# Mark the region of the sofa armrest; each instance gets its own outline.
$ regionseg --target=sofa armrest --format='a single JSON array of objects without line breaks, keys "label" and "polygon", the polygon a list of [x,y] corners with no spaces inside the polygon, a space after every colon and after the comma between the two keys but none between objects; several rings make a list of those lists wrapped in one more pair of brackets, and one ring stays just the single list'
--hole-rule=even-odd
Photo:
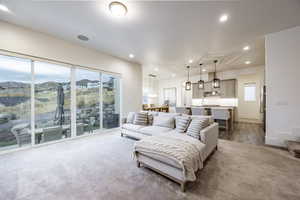
[{"label": "sofa armrest", "polygon": [[217,147],[218,143],[219,127],[218,123],[214,123],[200,131],[201,143],[202,141],[205,145],[204,156],[204,161]]},{"label": "sofa armrest", "polygon": [[123,124],[127,123],[127,118],[125,117],[124,116],[121,120],[122,125]]},{"label": "sofa armrest", "polygon": [[205,144],[210,143],[208,142],[212,142],[216,143],[218,139],[219,128],[218,123],[214,123],[212,124],[200,131],[200,133],[201,141]]}]

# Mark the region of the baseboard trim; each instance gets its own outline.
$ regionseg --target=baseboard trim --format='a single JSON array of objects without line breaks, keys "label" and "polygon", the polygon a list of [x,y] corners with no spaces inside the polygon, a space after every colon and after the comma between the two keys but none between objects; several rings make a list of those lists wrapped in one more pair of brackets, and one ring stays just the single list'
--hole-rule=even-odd
[{"label": "baseboard trim", "polygon": [[282,146],[278,146],[269,144],[264,144],[264,146],[273,148],[278,149],[284,150],[288,150],[287,147]]}]

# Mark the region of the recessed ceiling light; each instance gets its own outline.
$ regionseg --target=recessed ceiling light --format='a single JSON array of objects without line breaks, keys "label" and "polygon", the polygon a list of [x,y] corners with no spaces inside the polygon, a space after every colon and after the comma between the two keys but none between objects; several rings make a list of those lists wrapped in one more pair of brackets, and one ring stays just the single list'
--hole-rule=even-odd
[{"label": "recessed ceiling light", "polygon": [[251,65],[251,61],[245,61],[245,64],[249,65],[250,63]]},{"label": "recessed ceiling light", "polygon": [[135,57],[134,54],[129,54],[129,58],[134,58]]},{"label": "recessed ceiling light", "polygon": [[153,69],[156,71],[160,70],[156,67]]},{"label": "recessed ceiling light", "polygon": [[113,15],[119,17],[125,16],[127,13],[127,8],[123,3],[116,1],[114,1],[109,4],[109,9],[112,14]]},{"label": "recessed ceiling light", "polygon": [[207,71],[205,70],[207,69],[202,69],[203,72]]},{"label": "recessed ceiling light", "polygon": [[245,51],[248,51],[250,48],[250,46],[247,46],[243,47],[244,52]]},{"label": "recessed ceiling light", "polygon": [[189,63],[193,63],[193,60],[191,59],[190,58]]},{"label": "recessed ceiling light", "polygon": [[6,12],[10,12],[10,11],[7,6],[6,6],[2,4],[0,4],[0,10]]},{"label": "recessed ceiling light", "polygon": [[79,35],[76,37],[80,40],[84,41],[88,41],[89,39],[87,36],[83,35]]},{"label": "recessed ceiling light", "polygon": [[176,74],[174,73],[171,74],[172,77],[176,77]]},{"label": "recessed ceiling light", "polygon": [[226,14],[225,14],[221,15],[221,17],[219,19],[220,22],[222,23],[227,21],[228,19],[228,15]]}]

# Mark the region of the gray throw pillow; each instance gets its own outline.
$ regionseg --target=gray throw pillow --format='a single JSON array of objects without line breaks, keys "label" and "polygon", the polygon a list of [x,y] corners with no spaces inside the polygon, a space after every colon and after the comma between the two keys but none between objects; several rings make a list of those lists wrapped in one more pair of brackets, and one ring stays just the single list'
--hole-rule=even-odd
[{"label": "gray throw pillow", "polygon": [[180,133],[184,133],[187,129],[191,120],[192,119],[188,116],[178,116],[175,118],[176,126],[176,131]]},{"label": "gray throw pillow", "polygon": [[201,140],[200,133],[200,131],[208,126],[209,126],[209,120],[206,118],[194,118],[190,123],[190,124],[187,130],[187,135],[188,135],[197,139]]},{"label": "gray throw pillow", "polygon": [[135,114],[137,113],[133,112],[129,112],[126,119],[126,123],[128,123],[132,124],[134,122]]},{"label": "gray throw pillow", "polygon": [[154,116],[153,122],[153,126],[157,126],[170,128],[174,129],[175,127],[175,118],[170,116]]},{"label": "gray throw pillow", "polygon": [[133,124],[138,125],[147,126],[148,122],[148,115],[147,113],[143,113],[139,112],[141,113],[136,113],[135,116]]}]

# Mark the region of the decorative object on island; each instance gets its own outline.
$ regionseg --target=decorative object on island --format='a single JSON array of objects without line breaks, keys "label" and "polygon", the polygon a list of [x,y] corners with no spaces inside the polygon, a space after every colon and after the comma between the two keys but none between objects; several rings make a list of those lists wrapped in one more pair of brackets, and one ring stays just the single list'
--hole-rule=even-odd
[{"label": "decorative object on island", "polygon": [[202,79],[202,65],[204,64],[200,63],[200,78],[198,82],[198,88],[200,89],[204,89],[204,81]]},{"label": "decorative object on island", "polygon": [[214,78],[212,84],[213,88],[220,88],[220,78],[219,80],[216,76],[216,67],[218,60],[214,60],[215,65]]},{"label": "decorative object on island", "polygon": [[190,66],[187,66],[188,74],[188,78],[185,84],[185,89],[186,91],[190,91],[191,89],[191,81],[189,79]]}]

